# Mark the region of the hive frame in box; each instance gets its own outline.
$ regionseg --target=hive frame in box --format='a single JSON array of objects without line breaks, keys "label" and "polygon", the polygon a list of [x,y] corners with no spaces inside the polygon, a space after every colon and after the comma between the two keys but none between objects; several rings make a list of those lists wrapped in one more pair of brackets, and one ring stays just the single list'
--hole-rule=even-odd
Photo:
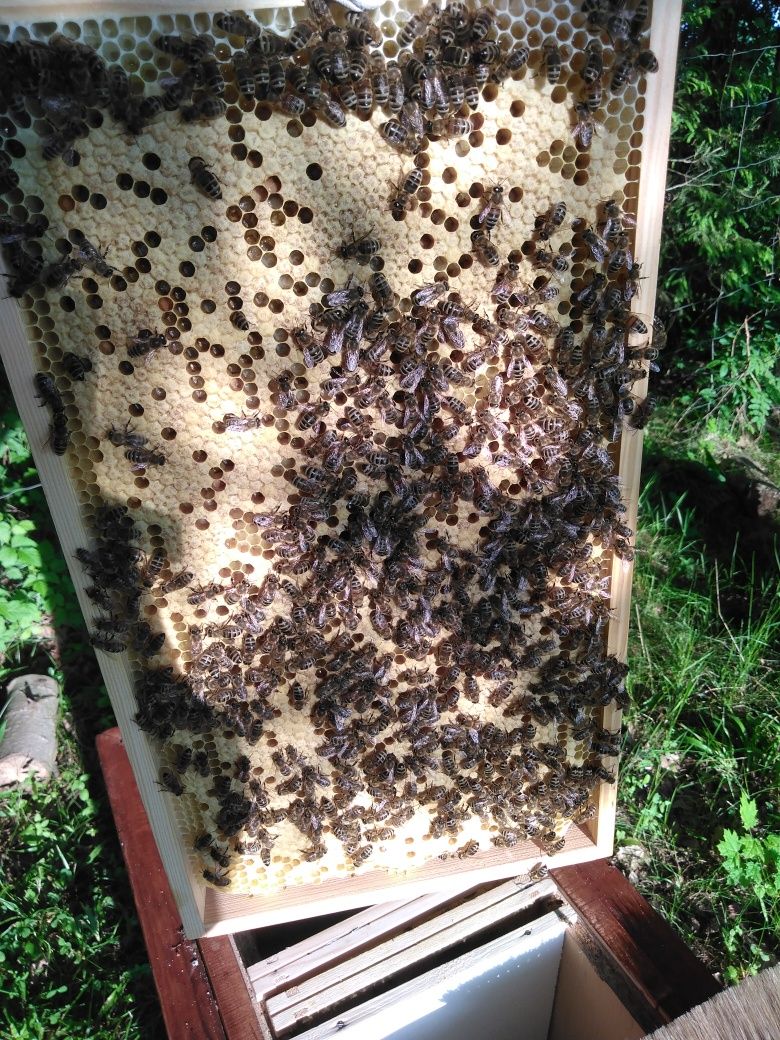
[{"label": "hive frame in box", "polygon": [[[409,898],[438,888],[458,888],[519,873],[540,859],[538,846],[528,841],[514,848],[480,853],[477,863],[435,860],[414,871],[413,877],[391,878],[380,872],[304,886],[270,897],[262,896],[262,910],[256,910],[256,897],[227,894],[204,886],[193,876],[170,803],[156,786],[157,760],[148,737],[133,723],[134,702],[132,673],[127,659],[101,656],[101,668],[188,937],[223,934],[290,920],[292,906],[304,905],[307,915],[337,912],[403,896]],[[636,255],[642,259],[645,283],[640,304],[635,301],[634,308],[652,314],[654,306],[681,0],[671,0],[651,23],[650,45],[659,58],[660,72],[647,80],[635,247]],[[62,480],[61,462],[45,447],[48,434],[46,409],[38,409],[29,391],[35,371],[17,305],[9,299],[0,302],[3,356],[62,545],[85,617],[92,607],[84,592],[84,575],[73,566],[75,549],[89,541],[72,483]],[[556,867],[611,855],[615,814],[615,786],[601,784],[595,819],[568,831],[566,850],[549,860]],[[624,659],[627,645],[632,567],[617,559],[613,560],[611,609],[613,614],[608,630],[608,651]],[[619,467],[629,525],[635,527],[641,462],[642,435],[639,431],[621,439]],[[212,9],[214,4],[109,3],[100,9],[100,17],[167,11],[190,13]],[[29,12],[18,3],[0,3],[0,18],[14,19]],[[620,712],[612,707],[604,712],[603,725],[610,730],[620,725]],[[90,9],[86,3],[72,5],[74,18],[84,17]],[[55,10],[48,4],[36,10],[36,23]],[[646,391],[646,385],[635,385],[639,397]]]}]

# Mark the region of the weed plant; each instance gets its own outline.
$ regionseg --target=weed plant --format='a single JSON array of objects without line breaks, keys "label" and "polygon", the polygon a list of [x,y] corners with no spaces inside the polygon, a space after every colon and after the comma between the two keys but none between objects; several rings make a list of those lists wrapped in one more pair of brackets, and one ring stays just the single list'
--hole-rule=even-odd
[{"label": "weed plant", "polygon": [[653,487],[648,485],[640,501],[640,519],[630,647],[632,705],[627,714],[624,757],[621,769],[617,840],[619,859],[640,888],[713,968],[730,983],[759,969],[780,954],[780,706],[777,699],[780,671],[780,587],[776,569],[766,575],[744,572],[737,552],[727,567],[703,551],[691,508],[682,500],[651,505]]}]

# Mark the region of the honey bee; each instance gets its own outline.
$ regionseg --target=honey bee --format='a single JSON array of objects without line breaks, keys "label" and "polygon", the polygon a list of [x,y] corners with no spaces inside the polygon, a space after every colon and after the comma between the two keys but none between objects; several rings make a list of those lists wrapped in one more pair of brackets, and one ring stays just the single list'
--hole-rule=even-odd
[{"label": "honey bee", "polygon": [[192,183],[196,186],[201,193],[212,199],[217,200],[223,198],[219,180],[200,156],[193,156],[188,163]]},{"label": "honey bee", "polygon": [[413,141],[415,140],[413,136],[401,123],[394,119],[391,119],[380,124],[379,129],[382,136],[388,143],[397,148],[411,151],[414,147]]},{"label": "honey bee", "polygon": [[71,277],[83,269],[84,263],[78,256],[69,256],[60,261],[46,264],[42,272],[41,281],[45,288],[58,291],[66,286]]},{"label": "honey bee", "polygon": [[636,430],[642,430],[645,428],[656,408],[656,403],[653,397],[649,396],[636,404],[628,420],[630,426]]},{"label": "honey bee", "polygon": [[225,101],[220,97],[210,94],[202,94],[187,105],[180,108],[180,114],[183,122],[188,123],[203,120],[214,119],[222,115],[226,108]]},{"label": "honey bee", "polygon": [[76,355],[75,353],[68,352],[63,356],[62,363],[71,379],[83,382],[86,374],[92,370],[92,362],[88,357]]},{"label": "honey bee", "polygon": [[142,584],[150,588],[154,583],[167,562],[167,555],[165,551],[162,547],[155,547],[147,560],[142,572],[141,577]]},{"label": "honey bee", "polygon": [[332,125],[338,128],[342,128],[346,126],[346,116],[343,108],[334,100],[329,95],[323,94],[317,106],[317,111]]},{"label": "honey bee", "polygon": [[143,357],[149,360],[153,357],[156,352],[163,348],[166,344],[166,338],[164,334],[160,334],[147,329],[140,329],[137,336],[129,338],[127,350],[128,357],[135,358]]},{"label": "honey bee", "polygon": [[605,262],[609,252],[607,244],[599,234],[592,228],[586,228],[582,233],[582,238],[593,260],[599,263]]},{"label": "honey bee", "polygon": [[65,455],[69,443],[70,436],[66,414],[60,411],[54,413],[50,424],[49,437],[49,442],[54,453],[59,456]]},{"label": "honey bee", "polygon": [[76,251],[77,258],[82,261],[84,265],[90,268],[96,273],[104,277],[109,277],[115,273],[115,269],[105,261],[108,250],[102,251],[95,246],[86,238],[82,237],[78,244]]},{"label": "honey bee", "polygon": [[214,885],[221,888],[228,887],[231,883],[230,878],[220,871],[213,871],[207,868],[203,870],[203,876],[205,880]]},{"label": "honey bee", "polygon": [[535,229],[540,239],[544,241],[548,240],[561,226],[565,218],[567,210],[565,202],[561,201],[553,205],[546,215],[537,216],[535,223]]},{"label": "honey bee", "polygon": [[214,16],[214,23],[224,32],[229,35],[237,36],[247,39],[252,39],[260,34],[262,27],[257,23],[252,21],[244,16],[237,13],[230,14],[218,14]]},{"label": "honey bee", "polygon": [[411,294],[412,303],[416,306],[427,306],[449,291],[449,282],[443,279],[442,281],[431,283],[414,290]]},{"label": "honey bee", "polygon": [[176,774],[173,770],[166,768],[160,769],[158,785],[161,789],[178,796],[183,795],[184,789]]},{"label": "honey bee", "polygon": [[426,32],[431,21],[435,13],[435,5],[429,4],[418,13],[414,13],[402,28],[398,35],[398,42],[401,47],[410,47],[414,42]]},{"label": "honey bee", "polygon": [[38,392],[37,396],[56,413],[64,411],[64,405],[60,394],[52,376],[46,373],[38,372],[33,379]]},{"label": "honey bee", "polygon": [[549,85],[553,86],[559,82],[562,68],[562,63],[561,54],[557,44],[550,40],[545,42],[543,49],[543,65],[545,69],[547,81]]},{"label": "honey bee", "polygon": [[588,150],[592,144],[592,140],[595,129],[595,121],[591,112],[587,104],[583,103],[579,103],[575,105],[575,113],[577,117],[577,121],[571,135],[580,146],[582,150]]},{"label": "honey bee", "polygon": [[471,234],[472,250],[483,265],[491,267],[495,267],[499,266],[501,262],[499,253],[497,249],[490,239],[489,233],[479,228]]},{"label": "honey bee", "polygon": [[502,217],[505,208],[504,195],[504,189],[502,185],[495,185],[487,194],[483,200],[484,204],[477,217],[477,221],[488,232],[492,231],[496,226]]},{"label": "honey bee", "polygon": [[160,586],[159,591],[164,595],[180,590],[191,584],[195,576],[193,572],[185,568],[179,572],[166,582]]},{"label": "honey bee", "polygon": [[118,429],[112,425],[106,434],[112,445],[119,447],[125,446],[139,448],[143,447],[147,442],[147,438],[140,434],[134,432],[135,428],[130,425],[130,420],[128,420],[124,429]]},{"label": "honey bee", "polygon": [[457,858],[461,859],[473,857],[475,855],[479,852],[479,842],[472,839],[467,842],[457,850]]},{"label": "honey bee", "polygon": [[586,62],[580,75],[583,80],[587,85],[591,85],[600,80],[603,74],[603,54],[602,47],[599,41],[595,40],[591,40],[587,45],[585,49],[586,56]]},{"label": "honey bee", "polygon": [[166,464],[167,457],[164,453],[157,450],[146,447],[134,447],[127,449],[124,453],[125,457],[132,465],[133,470],[141,469],[150,466],[162,466]]},{"label": "honey bee", "polygon": [[367,261],[379,252],[381,245],[377,239],[370,237],[371,232],[370,230],[358,238],[353,233],[351,241],[343,241],[336,251],[336,255],[342,259],[357,259],[363,262]]}]

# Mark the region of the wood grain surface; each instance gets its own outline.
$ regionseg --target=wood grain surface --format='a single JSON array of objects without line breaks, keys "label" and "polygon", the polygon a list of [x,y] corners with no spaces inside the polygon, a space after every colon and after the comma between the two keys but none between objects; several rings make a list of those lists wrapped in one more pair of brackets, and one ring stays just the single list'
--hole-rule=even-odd
[{"label": "wood grain surface", "polygon": [[583,865],[574,865],[550,872],[562,894],[579,916],[574,934],[593,962],[602,978],[610,984],[635,1019],[647,1030],[656,1029],[718,993],[722,987],[688,947],[621,873],[605,859]]}]

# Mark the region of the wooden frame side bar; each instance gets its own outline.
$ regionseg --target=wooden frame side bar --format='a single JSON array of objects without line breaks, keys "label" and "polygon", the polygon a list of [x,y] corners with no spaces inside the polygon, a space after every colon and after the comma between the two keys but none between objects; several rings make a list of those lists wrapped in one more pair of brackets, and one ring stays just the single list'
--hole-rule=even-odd
[{"label": "wooden frame side bar", "polygon": [[222,938],[194,941],[185,938],[181,921],[133,774],[119,729],[115,727],[97,736],[96,744],[110,803],[131,885],[169,1040],[271,1040],[270,1028],[260,1018],[258,1005],[252,1000],[247,979],[232,939]]},{"label": "wooden frame side bar", "polygon": [[605,859],[584,865],[575,865],[554,870],[550,873],[561,893],[575,911],[579,919],[573,934],[591,960],[598,973],[613,989],[636,1021],[649,1032],[656,1029],[720,992],[721,986],[672,928],[660,917],[627,879]]}]

